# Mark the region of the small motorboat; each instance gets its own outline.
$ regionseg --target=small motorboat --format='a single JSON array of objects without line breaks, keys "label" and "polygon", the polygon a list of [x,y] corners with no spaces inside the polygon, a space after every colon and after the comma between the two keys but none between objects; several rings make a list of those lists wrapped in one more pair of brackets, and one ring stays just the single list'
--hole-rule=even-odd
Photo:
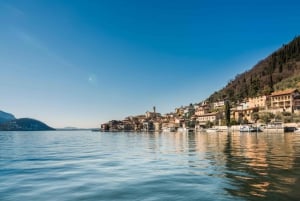
[{"label": "small motorboat", "polygon": [[241,126],[240,128],[240,132],[261,132],[262,131],[259,127],[247,126]]}]

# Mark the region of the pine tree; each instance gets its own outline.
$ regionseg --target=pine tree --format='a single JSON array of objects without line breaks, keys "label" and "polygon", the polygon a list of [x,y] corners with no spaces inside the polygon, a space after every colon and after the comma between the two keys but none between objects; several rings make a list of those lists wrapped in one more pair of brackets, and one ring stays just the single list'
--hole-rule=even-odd
[{"label": "pine tree", "polygon": [[230,125],[230,105],[229,100],[226,100],[225,103],[225,118],[227,127],[231,126]]}]

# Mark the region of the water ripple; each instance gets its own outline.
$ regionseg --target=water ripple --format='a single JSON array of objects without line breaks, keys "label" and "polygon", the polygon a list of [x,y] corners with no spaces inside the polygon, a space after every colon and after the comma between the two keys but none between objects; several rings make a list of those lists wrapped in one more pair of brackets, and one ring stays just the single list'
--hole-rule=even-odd
[{"label": "water ripple", "polygon": [[189,200],[193,201],[218,200],[297,200],[300,196],[299,192],[300,180],[300,135],[290,134],[243,134],[235,133],[228,135],[224,133],[217,134],[147,133],[96,133],[85,131],[78,132],[0,132],[0,201],[20,201],[51,200],[69,201],[84,200],[88,201],[109,200],[123,201],[142,200],[150,201],[171,200]]}]

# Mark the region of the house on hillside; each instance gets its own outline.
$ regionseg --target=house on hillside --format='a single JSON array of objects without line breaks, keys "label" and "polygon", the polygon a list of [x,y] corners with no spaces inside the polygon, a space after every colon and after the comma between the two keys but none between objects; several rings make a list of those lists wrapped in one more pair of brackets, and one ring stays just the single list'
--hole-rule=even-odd
[{"label": "house on hillside", "polygon": [[181,117],[184,116],[184,110],[185,110],[183,106],[179,107],[181,108],[177,108],[176,107],[175,112],[176,115]]},{"label": "house on hillside", "polygon": [[203,105],[199,105],[195,110],[195,115],[198,116],[203,115],[209,113],[210,109],[210,105],[208,104],[204,105],[203,103]]},{"label": "house on hillside", "polygon": [[268,101],[268,97],[264,95],[263,96],[259,96],[250,98],[248,98],[248,107],[251,108],[255,108],[257,107],[261,109],[267,109],[268,103],[267,105]]},{"label": "house on hillside", "polygon": [[195,113],[195,109],[193,104],[191,103],[190,105],[185,108],[184,113],[185,117],[187,118],[191,118],[191,115],[192,117]]},{"label": "house on hillside", "polygon": [[296,94],[295,94],[293,98],[294,99],[293,102],[293,112],[298,113],[300,113],[300,93]]},{"label": "house on hillside", "polygon": [[288,90],[280,91],[276,91],[271,94],[270,98],[271,104],[271,108],[272,112],[282,112],[284,111],[294,113],[295,110],[300,110],[300,94],[298,90],[296,89],[286,89]]},{"label": "house on hillside", "polygon": [[259,111],[259,108],[257,107],[251,107],[251,108],[247,106],[248,107],[241,107],[241,105],[239,105],[236,107],[231,109],[231,118],[235,120],[236,122],[241,123],[250,122],[254,122],[254,120],[252,118],[252,114]]},{"label": "house on hillside", "polygon": [[225,106],[225,101],[223,100],[219,101],[213,103],[213,108],[214,110],[223,109]]},{"label": "house on hillside", "polygon": [[153,119],[154,118],[161,117],[161,114],[156,112],[150,112],[148,111],[145,113],[145,117],[148,118]]},{"label": "house on hillside", "polygon": [[196,120],[199,124],[201,126],[205,126],[207,122],[211,122],[215,124],[216,125],[220,124],[219,123],[220,118],[221,120],[222,114],[219,112],[212,112],[214,113],[210,113],[199,115],[197,115]]}]

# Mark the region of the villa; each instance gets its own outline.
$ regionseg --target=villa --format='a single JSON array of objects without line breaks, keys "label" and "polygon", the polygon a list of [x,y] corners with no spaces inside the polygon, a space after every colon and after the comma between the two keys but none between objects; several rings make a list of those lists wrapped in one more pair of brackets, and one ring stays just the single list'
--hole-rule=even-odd
[{"label": "villa", "polygon": [[298,110],[300,109],[300,95],[298,90],[296,89],[286,89],[288,90],[281,91],[277,91],[272,93],[270,97],[271,103],[271,108],[272,112],[281,112],[286,111],[284,112],[289,112],[293,113],[295,109]]}]

